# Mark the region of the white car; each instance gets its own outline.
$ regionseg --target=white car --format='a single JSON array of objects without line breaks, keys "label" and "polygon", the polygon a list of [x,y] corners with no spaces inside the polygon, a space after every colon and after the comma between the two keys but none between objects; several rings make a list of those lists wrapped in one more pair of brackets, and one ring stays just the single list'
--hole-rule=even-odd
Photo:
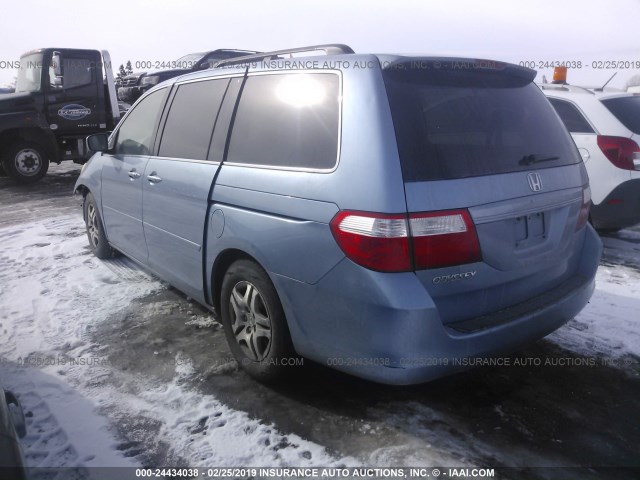
[{"label": "white car", "polygon": [[541,84],[541,89],[548,98],[570,133],[582,157],[589,175],[593,205],[591,209],[590,220],[596,229],[614,231],[640,223],[640,95],[632,93],[601,91],[565,84]]}]

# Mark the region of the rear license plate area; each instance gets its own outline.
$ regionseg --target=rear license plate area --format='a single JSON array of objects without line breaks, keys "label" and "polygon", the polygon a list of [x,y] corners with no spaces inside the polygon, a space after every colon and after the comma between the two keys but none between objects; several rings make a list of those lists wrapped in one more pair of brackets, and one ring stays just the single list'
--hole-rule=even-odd
[{"label": "rear license plate area", "polygon": [[520,247],[528,246],[534,243],[537,243],[546,238],[545,217],[544,211],[532,214],[516,217],[513,222],[515,246]]}]

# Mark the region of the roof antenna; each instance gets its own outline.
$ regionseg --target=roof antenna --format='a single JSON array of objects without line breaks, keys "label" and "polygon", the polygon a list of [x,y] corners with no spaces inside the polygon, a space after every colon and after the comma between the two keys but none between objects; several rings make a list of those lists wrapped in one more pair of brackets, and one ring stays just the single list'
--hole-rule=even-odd
[{"label": "roof antenna", "polygon": [[619,72],[615,72],[603,86],[599,88],[593,89],[596,91],[603,91],[604,89],[617,74]]}]

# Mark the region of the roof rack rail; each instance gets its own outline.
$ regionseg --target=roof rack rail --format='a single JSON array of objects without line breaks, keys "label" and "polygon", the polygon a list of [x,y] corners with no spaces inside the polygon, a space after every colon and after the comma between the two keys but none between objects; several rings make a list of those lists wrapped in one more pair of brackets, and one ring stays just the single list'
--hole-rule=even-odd
[{"label": "roof rack rail", "polygon": [[566,83],[560,84],[546,83],[548,84],[538,84],[539,87],[544,90],[562,90],[569,91],[572,89],[580,90],[586,93],[590,94],[595,95],[594,89],[580,86]]},{"label": "roof rack rail", "polygon": [[317,45],[260,53],[261,54],[250,55],[224,60],[217,63],[215,68],[226,66],[243,64],[266,59],[276,59],[283,55],[290,55],[296,53],[300,53],[322,51],[327,55],[346,54],[352,54],[356,52],[350,47],[343,44],[323,44],[321,45]]}]

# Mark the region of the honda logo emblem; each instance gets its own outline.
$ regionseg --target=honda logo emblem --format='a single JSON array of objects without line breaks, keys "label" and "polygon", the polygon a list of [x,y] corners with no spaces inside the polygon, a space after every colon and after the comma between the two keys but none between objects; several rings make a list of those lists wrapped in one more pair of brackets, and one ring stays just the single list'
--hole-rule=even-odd
[{"label": "honda logo emblem", "polygon": [[528,176],[528,182],[530,187],[532,191],[536,192],[542,190],[542,184],[540,175],[537,173],[529,173]]}]

